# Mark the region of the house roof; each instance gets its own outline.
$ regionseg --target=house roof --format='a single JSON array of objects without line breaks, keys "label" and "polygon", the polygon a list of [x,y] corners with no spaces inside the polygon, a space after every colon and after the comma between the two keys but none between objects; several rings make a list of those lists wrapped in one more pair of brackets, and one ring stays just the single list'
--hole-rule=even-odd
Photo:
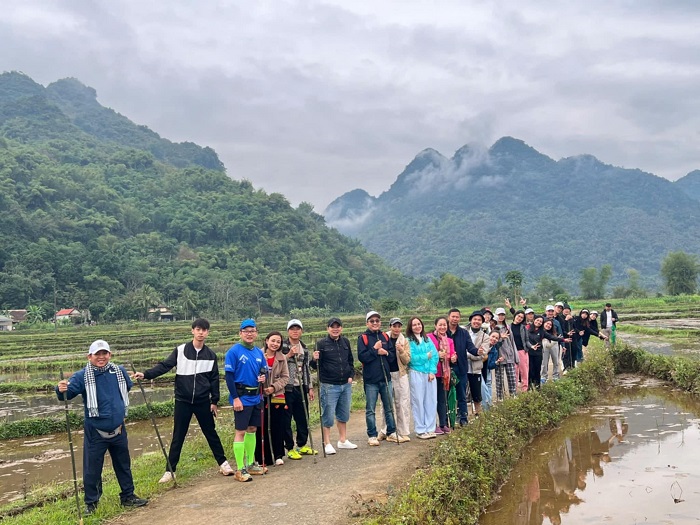
[{"label": "house roof", "polygon": [[57,314],[54,315],[59,316],[63,316],[70,315],[73,313],[78,311],[74,308],[68,308],[66,309],[62,309],[55,313]]},{"label": "house roof", "polygon": [[12,320],[17,323],[17,322],[21,322],[25,320],[26,319],[27,311],[26,309],[19,309],[17,310],[8,310],[8,313]]},{"label": "house roof", "polygon": [[12,322],[12,320],[8,317],[4,316],[0,316],[0,323],[5,324],[11,324]]}]

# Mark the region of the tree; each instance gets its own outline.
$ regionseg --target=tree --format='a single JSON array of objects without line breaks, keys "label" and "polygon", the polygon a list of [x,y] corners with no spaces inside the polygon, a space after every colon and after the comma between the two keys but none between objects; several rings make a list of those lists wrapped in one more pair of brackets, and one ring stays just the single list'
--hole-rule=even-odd
[{"label": "tree", "polygon": [[551,300],[559,300],[558,297],[567,295],[567,293],[565,289],[555,278],[545,275],[540,277],[535,287],[535,293],[539,299],[545,302]]},{"label": "tree", "polygon": [[185,288],[181,293],[179,299],[179,305],[183,310],[185,319],[190,319],[190,311],[195,311],[197,307],[198,299],[197,294],[189,288]]},{"label": "tree", "polygon": [[682,251],[669,253],[663,261],[661,267],[661,274],[664,280],[666,290],[670,295],[691,294],[695,293],[697,286],[697,281],[700,270],[696,255],[689,255]]},{"label": "tree", "polygon": [[579,282],[583,299],[595,299],[605,297],[605,288],[612,275],[612,266],[608,264],[601,266],[600,274],[596,268],[585,268],[581,270],[581,278]]},{"label": "tree", "polygon": [[161,299],[157,291],[150,285],[146,284],[133,293],[132,299],[136,307],[141,311],[143,320],[147,319],[150,308],[156,306],[160,303]]},{"label": "tree", "polygon": [[505,278],[506,283],[510,285],[514,301],[517,305],[518,300],[522,297],[522,286],[524,281],[524,277],[521,271],[514,270],[506,273]]},{"label": "tree", "polygon": [[44,321],[44,311],[40,306],[34,305],[27,306],[27,311],[25,319],[30,324],[35,324]]}]

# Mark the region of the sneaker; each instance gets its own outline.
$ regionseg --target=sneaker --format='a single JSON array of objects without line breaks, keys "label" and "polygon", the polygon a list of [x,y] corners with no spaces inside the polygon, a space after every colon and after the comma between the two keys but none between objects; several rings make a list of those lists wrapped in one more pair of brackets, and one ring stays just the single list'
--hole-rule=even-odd
[{"label": "sneaker", "polygon": [[386,440],[387,439],[387,435],[383,432],[380,432],[378,435],[377,439],[380,441]]},{"label": "sneaker", "polygon": [[90,516],[94,514],[97,510],[98,503],[96,502],[92,503],[86,504],[86,508],[84,514],[85,517]]},{"label": "sneaker", "polygon": [[368,445],[371,446],[379,446],[380,444],[380,443],[377,437],[369,437],[368,441]]},{"label": "sneaker", "polygon": [[336,454],[336,450],[330,443],[325,445],[324,450],[326,455],[331,455]]},{"label": "sneaker", "polygon": [[439,435],[443,435],[445,433],[442,428],[442,427],[437,426],[439,427],[436,427],[434,434]]},{"label": "sneaker", "polygon": [[306,445],[305,446],[298,448],[298,452],[303,455],[317,455],[319,452]]},{"label": "sneaker", "polygon": [[284,465],[284,461],[283,458],[279,458],[275,460],[275,464],[276,466],[280,466]]},{"label": "sneaker", "polygon": [[357,445],[353,443],[346,439],[345,441],[338,441],[336,446],[340,449],[356,449]]},{"label": "sneaker", "polygon": [[300,460],[302,459],[302,455],[297,450],[293,449],[292,449],[288,451],[287,457],[293,460]]},{"label": "sneaker", "polygon": [[158,483],[167,483],[173,481],[174,477],[173,473],[169,471],[166,471],[159,480]]},{"label": "sneaker", "polygon": [[395,432],[393,433],[388,435],[387,438],[386,438],[388,442],[398,443],[399,441],[397,434]]},{"label": "sneaker", "polygon": [[140,507],[147,505],[148,501],[149,500],[140,498],[134,494],[122,500],[121,501],[121,505],[127,507],[131,507],[135,508]]},{"label": "sneaker", "polygon": [[399,436],[398,438],[398,442],[401,443],[410,442],[411,440],[409,436]]},{"label": "sneaker", "polygon": [[251,476],[247,471],[246,469],[240,469],[242,470],[237,470],[234,475],[234,477],[237,481],[244,482],[249,482],[253,481],[252,477]]},{"label": "sneaker", "polygon": [[219,471],[222,475],[227,476],[233,475],[236,473],[235,472],[227,461],[226,461],[220,465]]},{"label": "sneaker", "polygon": [[450,427],[448,426],[443,426],[445,427],[441,427],[441,431],[442,430],[444,434],[450,434],[452,431]]},{"label": "sneaker", "polygon": [[416,437],[420,439],[429,439],[433,436],[429,435],[431,434],[427,432],[425,433],[420,433],[416,434]]},{"label": "sneaker", "polygon": [[436,438],[437,434],[434,432],[428,432],[427,434],[427,438],[425,439],[429,439]]},{"label": "sneaker", "polygon": [[259,463],[255,462],[253,464],[249,465],[248,465],[247,469],[246,469],[249,474],[254,475],[263,475],[267,473],[269,468],[261,466]]}]

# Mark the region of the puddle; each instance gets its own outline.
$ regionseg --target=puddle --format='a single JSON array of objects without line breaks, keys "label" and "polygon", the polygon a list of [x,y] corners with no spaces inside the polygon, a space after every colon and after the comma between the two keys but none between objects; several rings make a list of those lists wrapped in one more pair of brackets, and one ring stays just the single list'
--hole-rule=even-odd
[{"label": "puddle", "polygon": [[558,429],[539,436],[534,440],[502,489],[497,500],[489,507],[479,520],[480,525],[564,524],[571,525],[610,523],[698,524],[700,511],[700,416],[700,402],[655,381],[626,376],[620,379],[619,386],[609,393],[604,401],[569,418]]}]

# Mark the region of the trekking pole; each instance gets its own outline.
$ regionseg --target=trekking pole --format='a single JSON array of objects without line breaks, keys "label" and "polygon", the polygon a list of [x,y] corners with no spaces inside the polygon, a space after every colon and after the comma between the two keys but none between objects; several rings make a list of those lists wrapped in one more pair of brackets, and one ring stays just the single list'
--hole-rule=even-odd
[{"label": "trekking pole", "polygon": [[[392,411],[392,415],[394,419],[395,426],[396,428],[396,413],[394,405],[393,397],[392,388],[389,388],[389,382],[382,358],[382,356],[379,356],[380,360],[380,363],[385,381],[385,387],[390,400],[390,407]],[[397,439],[397,445],[400,445],[398,437],[398,431],[395,427],[395,432]],[[380,341],[379,334],[378,330],[376,333],[377,340]],[[388,433],[388,427],[387,430]]]},{"label": "trekking pole", "polygon": [[[319,358],[317,364],[317,375],[318,393],[317,400],[318,398],[319,414],[319,418],[321,433],[321,441],[323,450],[323,454],[324,460],[327,456],[325,446],[324,436],[323,432],[324,426],[323,428],[322,412],[321,393],[320,370],[320,350],[319,352]],[[314,352],[316,349],[316,345],[317,341],[314,341]]]},{"label": "trekking pole", "polygon": [[[82,511],[79,500],[78,484],[77,479],[75,457],[70,425],[68,400],[67,396],[67,392],[63,392],[64,409],[66,418],[66,423],[72,466],[73,479],[75,498],[79,521],[79,525],[83,525]],[[62,369],[60,371],[60,380],[63,381],[64,377]]]},{"label": "trekking pole", "polygon": [[[312,451],[313,458],[313,462],[315,465],[317,461],[316,456],[317,454],[314,448],[312,433],[310,427],[310,419],[308,401],[306,397],[311,388],[310,384],[311,380],[310,374],[308,371],[308,354],[305,355],[307,362],[307,366],[302,368],[301,386],[301,390],[302,402],[304,409],[307,426],[308,435]],[[309,380],[306,386],[304,384],[304,372],[308,373],[308,378]]]},{"label": "trekking pole", "polygon": [[[173,469],[168,455],[165,449],[155,418],[153,411],[142,383],[140,379],[135,379],[143,396],[149,415],[163,454],[165,458],[168,471],[172,473],[174,487],[177,487],[177,483],[175,473]],[[133,363],[129,363],[135,375],[137,373]]]},{"label": "trekking pole", "polygon": [[264,473],[266,465],[265,446],[265,408],[266,399],[264,395],[264,384],[261,384],[260,389],[260,394],[262,398],[262,405],[260,409],[261,429],[260,427],[261,435],[261,450],[263,473]]},{"label": "trekking pole", "polygon": [[272,395],[268,396],[267,410],[268,426],[267,428],[269,444],[272,455],[273,464],[276,468],[277,465],[276,460],[274,457],[274,449],[272,440],[271,421],[271,413]]}]

